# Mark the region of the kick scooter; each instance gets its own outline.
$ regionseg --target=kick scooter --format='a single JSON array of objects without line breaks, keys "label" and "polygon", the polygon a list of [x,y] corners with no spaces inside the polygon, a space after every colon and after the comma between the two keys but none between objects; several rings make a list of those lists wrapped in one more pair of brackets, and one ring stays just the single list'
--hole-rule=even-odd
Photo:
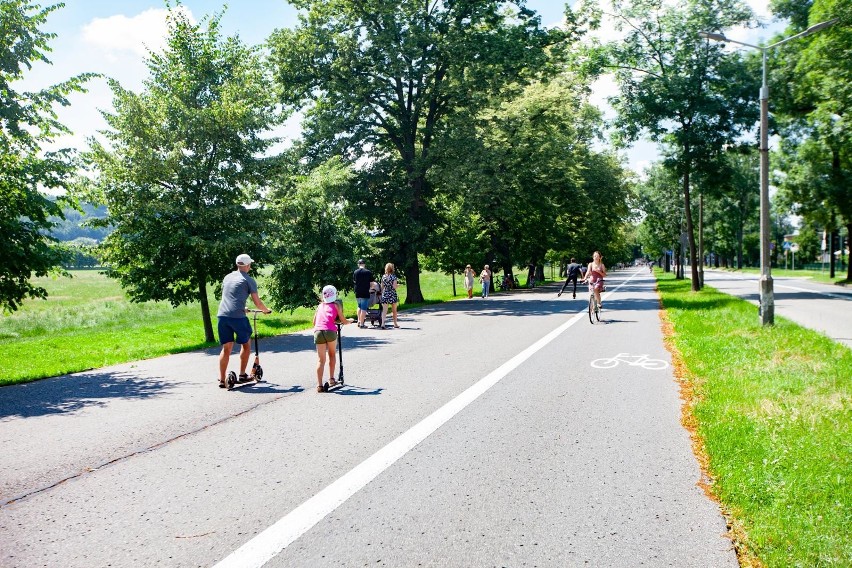
[{"label": "kick scooter", "polygon": [[227,390],[231,390],[250,383],[254,384],[262,381],[263,374],[263,370],[260,364],[259,355],[259,344],[257,330],[257,317],[258,313],[264,313],[260,310],[252,309],[250,312],[254,314],[254,334],[255,356],[254,362],[252,367],[251,374],[247,376],[241,381],[234,371],[230,371],[227,376]]},{"label": "kick scooter", "polygon": [[323,391],[327,393],[339,389],[344,386],[344,374],[342,356],[342,324],[337,323],[338,341],[337,349],[339,361],[339,366],[337,383],[331,387],[327,381],[323,385]]}]

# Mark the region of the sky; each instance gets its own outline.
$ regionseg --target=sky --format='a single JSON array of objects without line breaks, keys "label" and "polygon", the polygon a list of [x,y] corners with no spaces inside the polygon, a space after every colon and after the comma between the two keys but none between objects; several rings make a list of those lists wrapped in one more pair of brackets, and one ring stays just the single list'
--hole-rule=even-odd
[{"label": "sky", "polygon": [[[50,44],[53,50],[48,56],[53,65],[36,64],[16,88],[34,90],[84,72],[95,72],[117,79],[126,89],[139,90],[147,76],[144,60],[148,49],[156,49],[163,44],[166,32],[165,3],[161,0],[64,0],[66,6],[51,13],[44,30],[58,34]],[[224,36],[238,35],[245,44],[263,43],[275,29],[293,27],[298,23],[297,12],[286,0],[183,0],[182,4],[194,21],[199,21],[205,16],[222,10],[223,2],[228,4],[221,21]],[[87,139],[106,127],[99,110],[112,111],[112,95],[104,79],[94,79],[88,85],[88,92],[74,94],[70,97],[71,107],[59,109],[59,119],[72,130],[73,134],[58,141],[57,146],[85,148]],[[782,27],[781,23],[772,23],[768,8],[769,0],[746,0],[761,20],[771,25],[757,30],[725,30],[727,37],[750,43],[757,43],[768,38]],[[624,153],[626,164],[639,174],[652,162],[660,158],[656,144],[640,141]],[[564,4],[563,0],[527,0],[526,6],[540,14],[542,23],[548,27],[559,25],[563,18]],[[614,115],[605,100],[616,93],[616,86],[610,78],[605,77],[594,83],[591,101],[602,109],[605,117],[610,118]],[[291,139],[299,136],[299,118],[296,114],[276,135]],[[615,39],[615,31],[606,26],[597,35],[603,39]]]}]

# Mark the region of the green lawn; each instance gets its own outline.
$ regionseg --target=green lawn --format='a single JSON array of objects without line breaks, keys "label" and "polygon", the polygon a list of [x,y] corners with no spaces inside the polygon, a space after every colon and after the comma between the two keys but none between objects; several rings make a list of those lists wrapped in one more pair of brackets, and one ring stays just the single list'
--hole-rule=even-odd
[{"label": "green lawn", "polygon": [[674,327],[671,342],[681,356],[686,376],[694,390],[694,415],[709,458],[709,468],[715,480],[713,488],[742,541],[740,552],[757,557],[767,567],[852,566],[852,350],[776,315],[776,326],[762,329],[751,304],[708,288],[698,293],[691,292],[689,282],[655,270],[664,307]]},{"label": "green lawn", "polygon": [[[197,349],[215,344],[205,344],[200,306],[196,303],[175,308],[164,302],[133,303],[128,300],[118,283],[93,270],[72,271],[73,278],[39,278],[34,281],[49,291],[48,300],[26,300],[20,310],[0,318],[0,347],[4,351],[0,363],[0,385],[22,382],[120,363]],[[260,336],[270,336],[305,329],[312,325],[313,309],[301,308],[292,313],[276,313],[258,318]],[[450,276],[424,272],[421,276],[421,287],[428,304],[453,299]],[[344,307],[347,315],[354,316],[356,309],[354,295],[344,296]],[[210,301],[215,333],[215,312],[218,302],[211,294]],[[401,301],[405,299],[406,290],[403,284],[398,290]],[[461,278],[457,276],[457,293],[462,296]],[[264,297],[264,279],[260,276],[261,297]]]}]

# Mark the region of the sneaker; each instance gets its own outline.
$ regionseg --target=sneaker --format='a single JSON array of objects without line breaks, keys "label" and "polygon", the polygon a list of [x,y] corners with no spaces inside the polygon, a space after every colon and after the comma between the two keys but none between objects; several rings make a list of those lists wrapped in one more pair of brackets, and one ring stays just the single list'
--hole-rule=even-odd
[{"label": "sneaker", "polygon": [[573,299],[576,299],[576,293],[573,293],[572,295]]}]

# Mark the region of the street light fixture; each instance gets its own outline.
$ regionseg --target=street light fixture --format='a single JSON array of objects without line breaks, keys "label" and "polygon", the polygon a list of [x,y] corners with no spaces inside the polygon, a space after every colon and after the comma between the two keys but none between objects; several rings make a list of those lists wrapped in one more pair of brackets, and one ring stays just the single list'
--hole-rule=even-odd
[{"label": "street light fixture", "polygon": [[772,49],[790,41],[815,33],[834,24],[838,18],[813,25],[804,31],[767,46],[759,46],[727,38],[724,34],[712,32],[698,32],[699,38],[741,45],[762,51],[762,85],[760,93],[760,253],[761,274],[760,279],[760,315],[762,325],[774,325],[774,300],[773,281],[771,275],[770,242],[770,221],[768,181],[769,173],[768,130],[768,100],[769,92],[767,82],[767,52]]}]

